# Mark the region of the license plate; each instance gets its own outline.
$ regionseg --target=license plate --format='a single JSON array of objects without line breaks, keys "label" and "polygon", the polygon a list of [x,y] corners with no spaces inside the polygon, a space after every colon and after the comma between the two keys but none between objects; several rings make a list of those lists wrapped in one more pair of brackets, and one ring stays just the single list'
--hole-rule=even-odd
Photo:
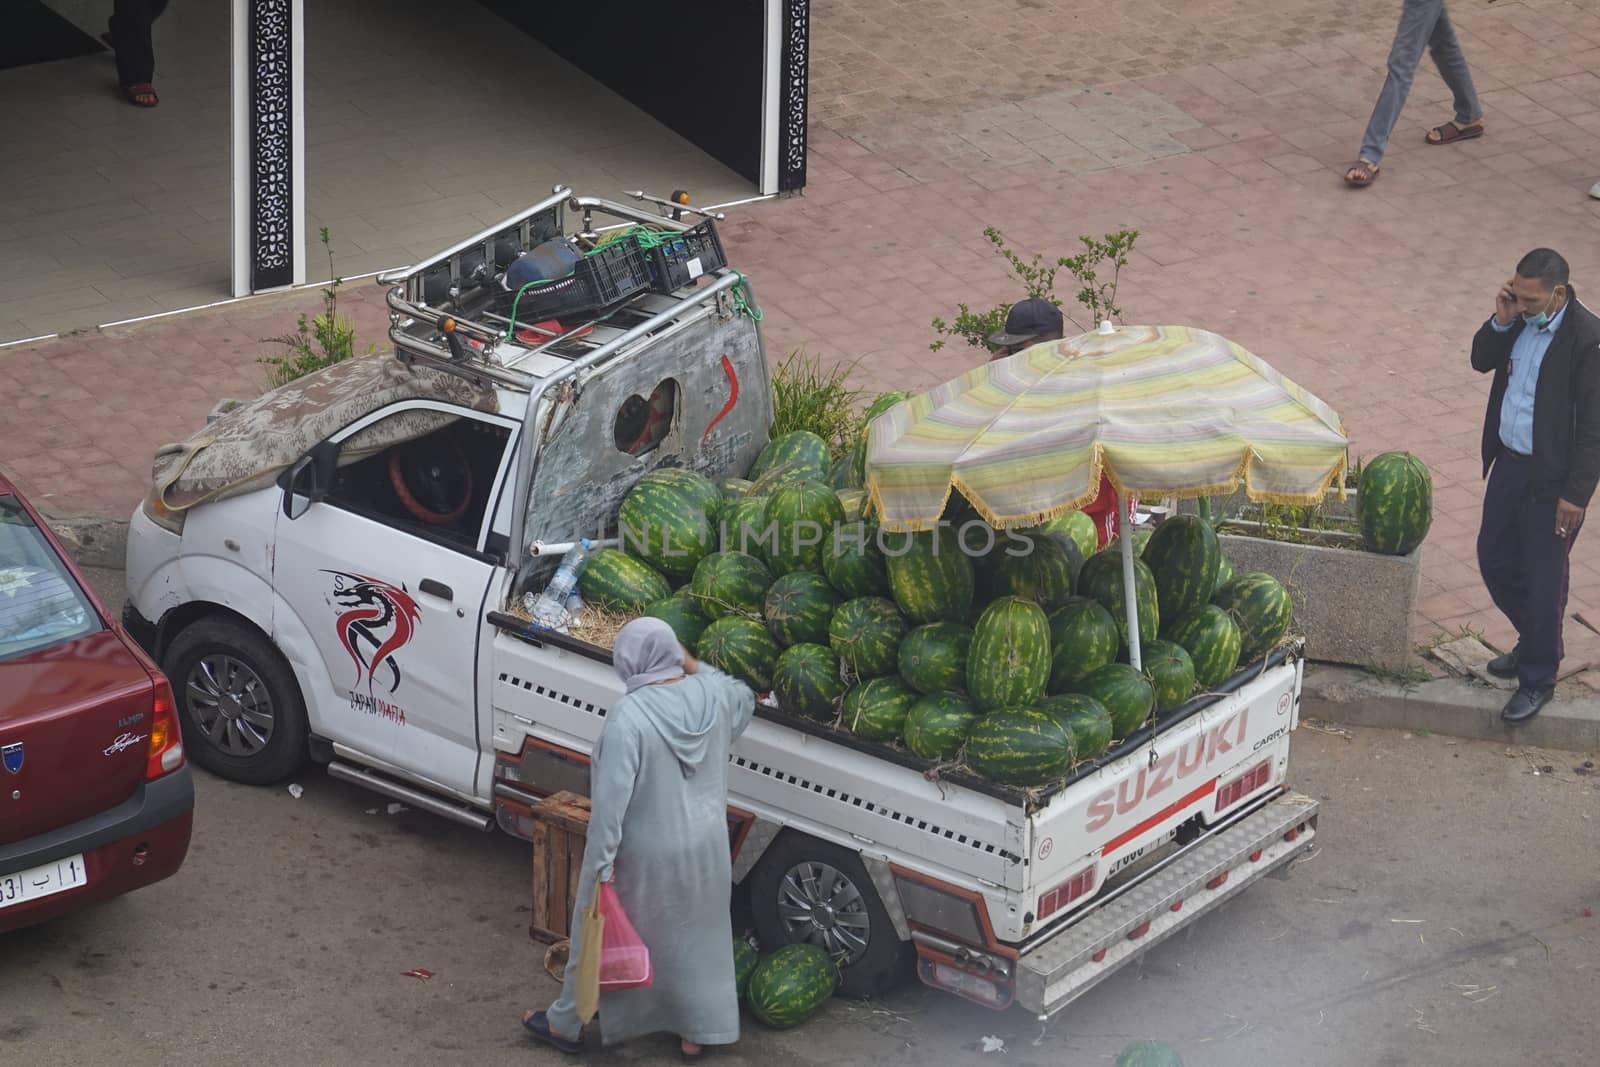
[{"label": "license plate", "polygon": [[78,854],[27,870],[0,875],[0,909],[16,905],[86,885],[88,880],[83,856]]}]

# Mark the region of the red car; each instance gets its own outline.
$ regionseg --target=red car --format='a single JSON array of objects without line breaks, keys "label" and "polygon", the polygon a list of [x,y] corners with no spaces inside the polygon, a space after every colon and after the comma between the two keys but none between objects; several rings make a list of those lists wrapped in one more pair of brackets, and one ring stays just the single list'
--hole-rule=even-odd
[{"label": "red car", "polygon": [[40,517],[0,473],[0,933],[49,919],[68,911],[156,882],[177,872],[186,855],[191,835],[193,785],[183,749],[170,686],[157,667],[114,621]]}]

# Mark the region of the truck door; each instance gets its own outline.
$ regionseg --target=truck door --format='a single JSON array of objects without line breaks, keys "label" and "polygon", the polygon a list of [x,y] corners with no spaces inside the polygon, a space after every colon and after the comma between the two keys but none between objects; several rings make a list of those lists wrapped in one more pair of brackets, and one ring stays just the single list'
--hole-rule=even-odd
[{"label": "truck door", "polygon": [[380,410],[336,435],[336,471],[322,498],[304,508],[281,508],[275,527],[273,638],[294,658],[303,658],[312,683],[306,697],[317,733],[374,761],[470,798],[479,751],[477,669],[486,598],[497,564],[489,552],[488,517],[504,476],[513,422],[429,401],[410,401]]}]

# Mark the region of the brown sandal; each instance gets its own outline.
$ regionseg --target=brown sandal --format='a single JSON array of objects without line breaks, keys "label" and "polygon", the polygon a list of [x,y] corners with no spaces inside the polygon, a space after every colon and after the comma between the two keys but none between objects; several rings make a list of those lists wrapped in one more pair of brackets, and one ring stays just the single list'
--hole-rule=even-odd
[{"label": "brown sandal", "polygon": [[1425,137],[1425,143],[1436,146],[1446,145],[1465,140],[1474,139],[1483,135],[1486,129],[1481,119],[1463,126],[1451,121],[1431,129]]},{"label": "brown sandal", "polygon": [[1377,180],[1379,173],[1379,165],[1363,159],[1359,159],[1348,168],[1344,176],[1345,182],[1352,187],[1363,188],[1371,185]]},{"label": "brown sandal", "polygon": [[137,83],[123,87],[123,91],[129,101],[136,106],[150,108],[158,105],[159,99],[152,85],[148,83]]}]

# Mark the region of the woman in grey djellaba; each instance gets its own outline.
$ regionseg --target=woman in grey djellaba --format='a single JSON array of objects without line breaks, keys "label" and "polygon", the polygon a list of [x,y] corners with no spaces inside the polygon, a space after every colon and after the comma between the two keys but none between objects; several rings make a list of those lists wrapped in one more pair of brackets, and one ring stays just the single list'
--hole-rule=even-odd
[{"label": "woman in grey djellaba", "polygon": [[[599,1018],[605,1045],[661,1031],[678,1035],[685,1060],[699,1059],[707,1045],[732,1044],[740,1036],[729,905],[731,875],[726,817],[728,749],[749,724],[755,696],[744,684],[697,660],[682,648],[668,624],[655,618],[640,618],[623,627],[616,639],[612,658],[628,694],[609,711],[591,762],[591,815],[577,897],[583,907],[593,900],[598,881],[612,881],[624,909],[650,953],[654,979],[650,987],[601,993]],[[581,918],[575,918],[563,990],[547,1011],[527,1013],[522,1023],[537,1038],[569,1054],[581,1050],[582,1021],[577,1016],[575,988]]]}]

